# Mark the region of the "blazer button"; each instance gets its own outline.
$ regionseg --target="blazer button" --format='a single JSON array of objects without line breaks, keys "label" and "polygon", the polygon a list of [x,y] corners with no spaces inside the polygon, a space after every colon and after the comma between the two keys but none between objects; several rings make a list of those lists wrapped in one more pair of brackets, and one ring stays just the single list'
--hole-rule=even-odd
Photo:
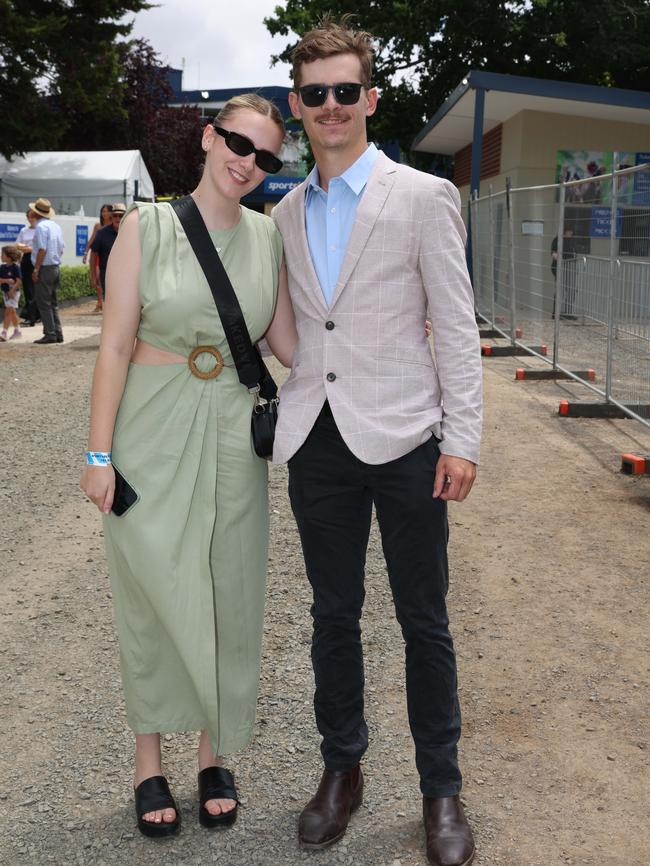
[{"label": "blazer button", "polygon": [[326,377],[329,382],[334,382],[336,379],[336,374],[332,372],[329,372]]},{"label": "blazer button", "polygon": [[334,322],[330,320],[325,323],[325,325],[326,329],[331,331],[335,328],[335,324]]}]

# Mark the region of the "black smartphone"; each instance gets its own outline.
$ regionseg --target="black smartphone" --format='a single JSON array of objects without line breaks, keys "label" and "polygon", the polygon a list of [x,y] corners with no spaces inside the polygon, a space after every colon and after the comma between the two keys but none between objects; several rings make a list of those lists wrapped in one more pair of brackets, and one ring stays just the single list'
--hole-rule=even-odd
[{"label": "black smartphone", "polygon": [[117,516],[122,516],[138,501],[139,495],[126,480],[113,463],[115,478],[115,487],[114,498],[111,510]]}]

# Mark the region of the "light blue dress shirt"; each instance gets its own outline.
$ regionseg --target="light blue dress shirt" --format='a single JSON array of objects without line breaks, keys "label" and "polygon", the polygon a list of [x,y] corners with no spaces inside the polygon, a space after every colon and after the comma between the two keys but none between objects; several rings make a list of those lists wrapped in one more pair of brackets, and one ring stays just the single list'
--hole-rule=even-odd
[{"label": "light blue dress shirt", "polygon": [[39,249],[45,249],[45,254],[41,266],[60,265],[64,247],[63,235],[60,226],[56,223],[49,219],[45,218],[39,220],[36,227],[32,243],[32,251],[31,255],[32,263],[35,263]]},{"label": "light blue dress shirt", "polygon": [[330,179],[327,193],[320,187],[318,169],[314,167],[308,178],[305,202],[305,218],[307,239],[314,267],[320,283],[326,303],[330,307],[356,215],[357,208],[373,166],[380,152],[372,142],[361,156],[340,176]]}]

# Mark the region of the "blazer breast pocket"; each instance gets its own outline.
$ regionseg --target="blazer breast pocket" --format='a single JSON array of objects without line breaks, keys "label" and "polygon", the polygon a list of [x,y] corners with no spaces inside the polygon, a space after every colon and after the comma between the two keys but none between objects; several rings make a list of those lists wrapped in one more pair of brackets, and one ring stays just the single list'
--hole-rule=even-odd
[{"label": "blazer breast pocket", "polygon": [[403,351],[380,350],[374,356],[376,360],[384,364],[393,364],[397,366],[405,365],[415,367],[422,369],[434,369],[433,359],[424,355],[415,355],[412,353],[408,356],[404,355]]}]

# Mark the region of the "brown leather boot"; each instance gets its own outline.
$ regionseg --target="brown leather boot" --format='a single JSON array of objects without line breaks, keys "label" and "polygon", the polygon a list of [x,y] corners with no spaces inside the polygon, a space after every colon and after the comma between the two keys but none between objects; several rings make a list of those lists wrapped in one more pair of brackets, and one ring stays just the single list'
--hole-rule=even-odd
[{"label": "brown leather boot", "polygon": [[363,797],[363,776],[359,765],[348,771],[336,771],[324,770],[317,792],[302,811],[299,821],[299,843],[303,849],[317,849],[324,848],[338,841],[345,833],[352,813],[361,805]]},{"label": "brown leather boot", "polygon": [[423,797],[423,815],[426,838],[427,857],[431,866],[468,866],[474,858],[475,850],[472,832],[466,818],[458,795],[449,797],[435,798]]}]

